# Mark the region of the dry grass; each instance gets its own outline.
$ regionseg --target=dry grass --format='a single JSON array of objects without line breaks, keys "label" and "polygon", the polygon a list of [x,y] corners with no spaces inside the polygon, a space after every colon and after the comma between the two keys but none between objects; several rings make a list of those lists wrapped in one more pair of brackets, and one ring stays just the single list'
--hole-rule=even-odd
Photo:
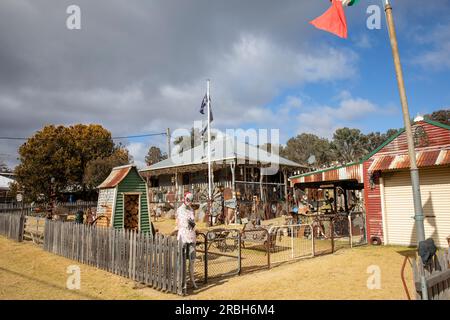
[{"label": "dry grass", "polygon": [[[345,249],[333,254],[279,266],[272,269],[221,280],[202,288],[183,299],[405,299],[400,277],[402,258],[396,251],[401,248],[387,247],[362,247],[349,250]],[[0,236],[0,299],[182,299],[178,296],[164,293],[150,288],[136,288],[135,283],[126,279],[49,253],[30,243],[15,243]],[[67,279],[66,268],[74,264],[81,266],[81,290],[77,291],[67,290],[65,284]],[[368,277],[367,268],[371,265],[378,265],[381,269],[381,290],[369,290],[366,285]],[[411,275],[408,269],[407,277],[408,285],[412,287]]]}]

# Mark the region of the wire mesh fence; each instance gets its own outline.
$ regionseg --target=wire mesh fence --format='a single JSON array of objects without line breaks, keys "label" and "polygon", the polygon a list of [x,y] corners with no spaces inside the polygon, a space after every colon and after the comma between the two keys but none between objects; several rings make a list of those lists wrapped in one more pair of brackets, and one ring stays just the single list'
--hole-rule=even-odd
[{"label": "wire mesh fence", "polygon": [[311,225],[298,224],[296,225],[288,225],[272,227],[268,232],[274,235],[273,241],[274,242],[270,249],[270,256],[271,264],[275,264],[314,256],[314,239],[312,235],[313,230]]},{"label": "wire mesh fence", "polygon": [[353,247],[367,244],[366,220],[365,216],[366,215],[362,212],[355,212],[350,214],[350,220],[351,243],[352,248]]},{"label": "wire mesh fence", "polygon": [[214,229],[206,232],[206,252],[207,274],[207,279],[210,279],[227,276],[236,275],[240,273],[241,263],[241,244],[240,231],[236,229]]},{"label": "wire mesh fence", "polygon": [[346,248],[351,248],[350,219],[350,215],[344,214],[337,214],[332,220],[333,233],[333,237],[334,243],[333,252]]},{"label": "wire mesh fence", "polygon": [[270,234],[268,229],[259,226],[253,229],[244,229],[241,233],[241,253],[242,257],[241,262],[241,273],[263,269],[270,268],[270,251],[273,243],[273,234]]},{"label": "wire mesh fence", "polygon": [[332,221],[334,215],[327,215],[323,214],[313,216],[311,223],[313,234],[314,252],[314,256],[317,256],[326,254],[330,254],[334,252],[333,224]]},{"label": "wire mesh fence", "polygon": [[206,283],[207,281],[207,269],[206,271],[207,266],[206,255],[207,255],[206,248],[206,234],[202,233],[197,233],[196,244],[196,256],[194,268],[194,273],[196,282],[201,283]]}]

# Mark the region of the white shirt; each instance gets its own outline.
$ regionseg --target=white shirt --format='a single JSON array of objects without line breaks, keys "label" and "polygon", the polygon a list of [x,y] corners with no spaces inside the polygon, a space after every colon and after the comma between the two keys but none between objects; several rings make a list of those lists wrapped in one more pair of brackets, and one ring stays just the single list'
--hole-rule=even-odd
[{"label": "white shirt", "polygon": [[196,234],[194,229],[189,228],[188,220],[190,219],[194,220],[194,212],[192,209],[188,209],[184,203],[177,210],[177,217],[178,240],[184,243],[196,243]]}]

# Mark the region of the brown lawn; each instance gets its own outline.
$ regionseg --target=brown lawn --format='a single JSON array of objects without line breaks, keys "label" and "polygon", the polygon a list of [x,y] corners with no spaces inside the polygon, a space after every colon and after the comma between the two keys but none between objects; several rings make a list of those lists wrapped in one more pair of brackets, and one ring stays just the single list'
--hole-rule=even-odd
[{"label": "brown lawn", "polygon": [[[402,257],[396,252],[402,248],[388,247],[363,247],[339,250],[337,253],[277,266],[271,269],[220,280],[203,287],[186,297],[181,297],[171,294],[166,294],[150,288],[144,288],[127,279],[48,253],[30,242],[18,243],[0,237],[0,299],[402,299],[406,298],[400,279]],[[66,268],[70,265],[79,265],[81,269],[81,290],[66,290],[67,273]],[[378,265],[381,270],[381,289],[369,290],[366,284],[368,277],[367,268],[372,265]],[[411,273],[408,268],[407,276],[408,286],[412,287]]]}]

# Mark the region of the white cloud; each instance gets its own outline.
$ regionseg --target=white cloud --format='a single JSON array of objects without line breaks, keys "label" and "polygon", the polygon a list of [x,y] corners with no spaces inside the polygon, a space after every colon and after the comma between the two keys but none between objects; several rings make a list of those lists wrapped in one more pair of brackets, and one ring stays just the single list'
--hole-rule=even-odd
[{"label": "white cloud", "polygon": [[148,151],[148,146],[145,144],[140,142],[136,143],[137,142],[133,142],[126,145],[126,146],[130,154],[133,156],[134,162],[138,168],[144,168],[146,165],[144,160],[146,155]]},{"label": "white cloud", "polygon": [[373,41],[375,41],[373,37],[371,39],[367,33],[362,33],[362,34],[355,36],[354,44],[359,48],[364,49],[368,49],[372,48],[374,44]]},{"label": "white cloud", "polygon": [[[212,105],[216,125],[222,128],[233,127],[246,124],[265,125],[269,122],[274,122],[280,114],[265,106],[286,87],[295,86],[322,81],[334,81],[352,78],[356,73],[355,61],[358,57],[353,51],[339,50],[329,47],[323,47],[319,49],[305,48],[297,51],[289,47],[280,45],[262,36],[244,34],[231,46],[229,51],[209,61],[210,69]],[[198,110],[203,91],[204,77],[195,79],[190,82],[177,85],[164,85],[159,88],[166,105],[177,105],[179,109]],[[289,96],[281,108],[286,109],[282,113],[286,114],[289,108],[301,106],[302,102],[300,98],[295,96]],[[183,114],[185,121],[189,115]]]},{"label": "white cloud", "polygon": [[340,100],[337,107],[324,106],[312,107],[307,111],[303,112],[298,115],[298,119],[299,123],[298,132],[307,132],[316,134],[322,137],[331,138],[336,129],[348,125],[355,125],[354,121],[369,117],[382,109],[366,99],[358,98],[354,98],[347,92],[343,92],[339,95]]},{"label": "white cloud", "polygon": [[[192,127],[195,120],[205,119],[199,112],[200,103],[205,91],[205,78],[211,78],[212,105],[214,116],[214,127],[221,129],[246,127],[251,126],[258,128],[281,128],[282,140],[296,124],[292,114],[294,109],[300,110],[303,106],[302,98],[294,95],[289,97],[277,109],[267,106],[286,89],[294,87],[299,88],[307,83],[330,82],[352,79],[357,73],[357,54],[350,50],[333,48],[327,45],[309,45],[306,37],[297,36],[296,42],[286,41],[269,33],[244,32],[242,27],[239,34],[227,36],[227,41],[192,58],[192,66],[186,61],[185,52],[179,52],[179,60],[166,58],[166,51],[156,61],[151,60],[157,55],[151,50],[140,50],[140,44],[133,43],[134,52],[152,52],[144,58],[125,60],[121,56],[127,56],[130,51],[122,52],[122,46],[115,51],[107,52],[104,59],[89,54],[89,62],[94,59],[99,70],[90,72],[84,64],[86,52],[79,53],[75,52],[63,64],[51,66],[51,76],[41,76],[45,80],[39,87],[32,82],[16,86],[11,90],[0,90],[2,116],[0,129],[10,135],[27,136],[47,124],[99,123],[116,135],[162,132],[169,126],[172,130]],[[142,144],[129,144],[136,162],[143,163],[145,154]],[[156,138],[147,142],[145,149],[160,141]],[[111,55],[120,54],[120,60],[109,59]],[[181,40],[178,32],[174,39],[174,43]],[[79,75],[74,73],[79,68],[84,72]],[[164,46],[164,42],[159,46],[155,45],[155,51]],[[46,65],[38,70],[49,70]],[[50,81],[55,72],[56,81]],[[96,83],[100,74],[102,80]],[[102,44],[98,50],[104,51]]]},{"label": "white cloud", "polygon": [[446,68],[450,68],[450,62],[449,58],[450,54],[450,24],[448,25],[439,25],[432,30],[427,30],[415,36],[415,40],[417,44],[422,45],[424,49],[412,59],[412,62],[425,68],[439,69]]}]

